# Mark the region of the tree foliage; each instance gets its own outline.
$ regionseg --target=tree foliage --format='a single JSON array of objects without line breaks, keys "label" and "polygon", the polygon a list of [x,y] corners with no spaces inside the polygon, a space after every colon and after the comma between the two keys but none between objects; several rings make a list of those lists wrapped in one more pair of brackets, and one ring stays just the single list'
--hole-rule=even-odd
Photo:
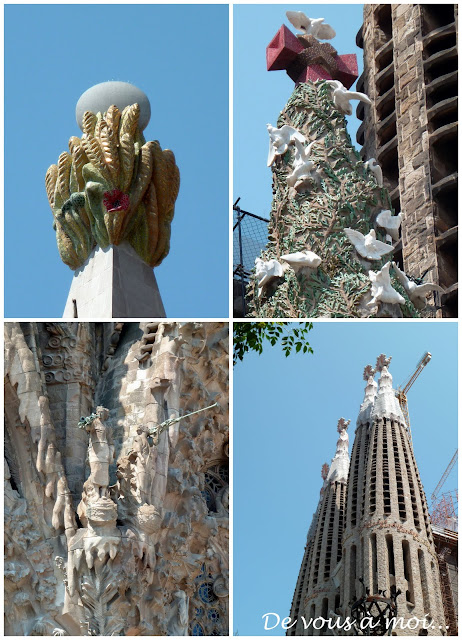
[{"label": "tree foliage", "polygon": [[310,322],[299,323],[283,322],[240,322],[234,324],[234,333],[233,364],[243,360],[245,354],[250,351],[254,351],[260,355],[263,351],[263,343],[268,340],[273,347],[279,342],[287,358],[294,349],[296,353],[301,351],[304,353],[314,353],[307,339],[307,335],[314,325]]}]

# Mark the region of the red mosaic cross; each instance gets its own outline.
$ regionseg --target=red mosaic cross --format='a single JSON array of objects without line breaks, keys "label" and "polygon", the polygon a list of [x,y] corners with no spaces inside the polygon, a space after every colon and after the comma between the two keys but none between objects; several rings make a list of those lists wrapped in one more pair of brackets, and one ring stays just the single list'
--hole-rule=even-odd
[{"label": "red mosaic cross", "polygon": [[338,80],[348,89],[352,86],[358,76],[358,69],[356,55],[352,54],[338,55],[334,48],[328,43],[321,43],[312,36],[302,35],[298,38],[283,24],[266,49],[267,70],[285,70],[294,82],[298,84],[302,82],[331,79]]}]

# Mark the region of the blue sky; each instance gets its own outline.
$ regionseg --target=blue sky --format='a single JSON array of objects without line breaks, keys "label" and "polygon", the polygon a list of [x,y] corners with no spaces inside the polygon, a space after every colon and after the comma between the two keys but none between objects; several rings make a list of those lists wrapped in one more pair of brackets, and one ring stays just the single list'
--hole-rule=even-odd
[{"label": "blue sky", "polygon": [[[285,13],[287,9],[304,11],[310,17],[323,17],[335,29],[337,36],[328,42],[336,48],[339,54],[357,53],[359,75],[362,71],[362,50],[356,46],[355,39],[362,22],[362,4],[282,5],[278,4],[264,5],[250,5],[234,5],[234,120],[233,124],[234,152],[234,200],[241,197],[239,205],[242,209],[264,217],[269,217],[272,196],[271,183],[271,170],[267,166],[268,144],[267,122],[275,125],[280,112],[284,107],[295,86],[285,71],[266,71],[266,48],[283,23],[297,34],[287,19]],[[350,136],[354,139],[359,122],[354,116],[357,103],[353,103],[354,115],[348,119]]]},{"label": "blue sky", "polygon": [[[281,619],[288,616],[302,558],[308,529],[319,499],[322,463],[331,461],[335,452],[337,437],[336,426],[340,416],[351,420],[349,431],[351,452],[357,415],[364,396],[363,369],[368,364],[375,365],[377,356],[383,353],[392,357],[390,368],[395,388],[406,382],[425,350],[431,351],[432,359],[407,394],[414,451],[428,499],[457,449],[457,323],[435,322],[347,322],[316,322],[308,337],[315,354],[293,354],[286,359],[280,348],[268,345],[261,356],[250,354],[234,368],[234,612],[233,631],[243,635],[285,635],[281,628],[264,632],[262,615],[268,612],[278,613]],[[457,489],[457,467],[444,484],[443,491]]]},{"label": "blue sky", "polygon": [[5,15],[5,316],[10,317],[61,317],[73,274],[60,260],[52,227],[52,215],[45,192],[44,179],[47,169],[67,147],[69,137],[82,135],[75,122],[75,106],[81,94],[92,85],[108,80],[127,80],[142,89],[150,98],[152,115],[144,136],[147,140],[158,139],[162,147],[173,149],[181,174],[181,185],[173,223],[170,254],[155,271],[167,314],[171,317],[228,317],[229,274],[228,119],[229,108],[228,81],[228,5],[82,5],[6,5]]}]

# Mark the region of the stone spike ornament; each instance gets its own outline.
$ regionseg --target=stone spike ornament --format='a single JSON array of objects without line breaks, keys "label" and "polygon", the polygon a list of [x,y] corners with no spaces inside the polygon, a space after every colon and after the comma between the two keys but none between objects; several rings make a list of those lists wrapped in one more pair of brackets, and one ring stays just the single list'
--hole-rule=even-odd
[{"label": "stone spike ornament", "polygon": [[[290,265],[282,275],[262,285],[261,278],[253,277],[248,286],[249,317],[340,317],[419,317],[419,313],[394,270],[390,272],[390,285],[396,293],[390,302],[376,295],[368,271],[378,273],[387,261],[386,256],[395,250],[393,245],[386,243],[386,232],[375,220],[385,210],[392,212],[390,195],[353,146],[347,130],[345,116],[350,100],[359,99],[367,103],[367,95],[347,91],[355,79],[355,61],[350,60],[350,82],[339,71],[339,57],[335,51],[330,53],[336,61],[336,68],[324,61],[320,53],[313,57],[304,54],[318,47],[332,47],[327,44],[320,44],[311,34],[309,47],[302,36],[296,37],[285,28],[269,45],[267,50],[268,70],[285,69],[298,84],[271,131],[288,131],[284,146],[272,156],[273,198],[268,234],[268,244],[258,258],[265,263],[304,251],[312,252],[321,259],[319,265],[309,272],[295,269]],[[306,166],[302,181],[294,181],[302,157]]]},{"label": "stone spike ornament", "polygon": [[83,137],[70,137],[68,151],[61,154],[57,164],[48,169],[45,180],[47,195],[53,213],[58,249],[63,262],[74,270],[82,266],[96,245],[102,248],[127,241],[143,261],[152,267],[159,265],[169,252],[170,231],[180,180],[179,172],[172,150],[162,150],[158,141],[145,141],[139,124],[140,108],[136,102],[120,111],[116,105],[111,105],[105,113],[85,111],[82,120]]}]

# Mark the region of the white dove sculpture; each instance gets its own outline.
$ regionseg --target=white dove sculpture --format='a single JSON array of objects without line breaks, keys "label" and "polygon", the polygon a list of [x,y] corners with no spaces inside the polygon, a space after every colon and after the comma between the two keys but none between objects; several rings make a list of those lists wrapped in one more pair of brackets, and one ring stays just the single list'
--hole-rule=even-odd
[{"label": "white dove sculpture", "polygon": [[321,259],[318,255],[308,249],[303,251],[299,251],[291,254],[282,255],[279,260],[287,262],[297,273],[301,269],[309,267],[310,268],[317,268],[321,263]]},{"label": "white dove sculpture", "polygon": [[322,40],[327,40],[335,37],[336,33],[331,26],[324,22],[324,18],[312,19],[308,18],[302,11],[287,11],[286,15],[288,19],[295,28],[306,35],[312,35],[316,38]]},{"label": "white dove sculpture", "polygon": [[348,239],[362,257],[368,260],[380,260],[385,255],[393,251],[393,246],[382,242],[376,239],[376,234],[374,228],[365,236],[359,231],[349,228],[345,228],[344,231]]},{"label": "white dove sculpture", "polygon": [[385,230],[388,235],[395,241],[399,241],[399,230],[404,214],[401,212],[394,216],[392,214],[390,210],[382,210],[378,215],[376,219],[377,225]]},{"label": "white dove sculpture", "polygon": [[264,287],[268,282],[274,278],[283,276],[284,272],[284,268],[275,258],[268,261],[265,261],[258,257],[255,259],[256,271],[256,276],[258,279],[258,298],[260,298]]},{"label": "white dove sculpture", "polygon": [[311,173],[315,167],[314,162],[309,158],[314,141],[312,142],[305,148],[298,138],[294,138],[294,143],[296,149],[293,164],[293,170],[287,177],[287,185],[296,189],[304,183],[307,179],[312,178]]},{"label": "white dove sculpture", "polygon": [[363,164],[366,170],[372,172],[376,180],[378,186],[383,187],[383,175],[382,170],[380,166],[377,162],[375,158],[372,158]]},{"label": "white dove sculpture", "polygon": [[368,304],[371,306],[379,302],[394,304],[401,304],[405,303],[405,299],[392,287],[389,274],[390,262],[387,262],[380,271],[377,272],[369,271],[369,278],[371,282],[371,289],[372,299]]},{"label": "white dove sculpture", "polygon": [[349,101],[353,99],[361,101],[371,105],[371,101],[366,94],[359,92],[354,92],[347,90],[341,82],[337,80],[328,80],[326,81],[333,89],[333,99],[335,107],[340,111],[347,115],[352,115],[352,107]]},{"label": "white dove sculpture", "polygon": [[405,273],[399,268],[394,261],[392,265],[400,282],[408,294],[412,303],[413,303],[416,308],[423,309],[426,305],[426,295],[433,291],[437,291],[443,294],[444,290],[440,285],[432,283],[417,284],[417,283],[409,279]]},{"label": "white dove sculpture", "polygon": [[298,140],[302,143],[306,141],[303,135],[295,129],[289,125],[284,125],[280,128],[274,127],[270,124],[266,124],[270,138],[268,159],[267,166],[271,166],[276,155],[281,155],[285,153],[288,147],[294,140]]}]

